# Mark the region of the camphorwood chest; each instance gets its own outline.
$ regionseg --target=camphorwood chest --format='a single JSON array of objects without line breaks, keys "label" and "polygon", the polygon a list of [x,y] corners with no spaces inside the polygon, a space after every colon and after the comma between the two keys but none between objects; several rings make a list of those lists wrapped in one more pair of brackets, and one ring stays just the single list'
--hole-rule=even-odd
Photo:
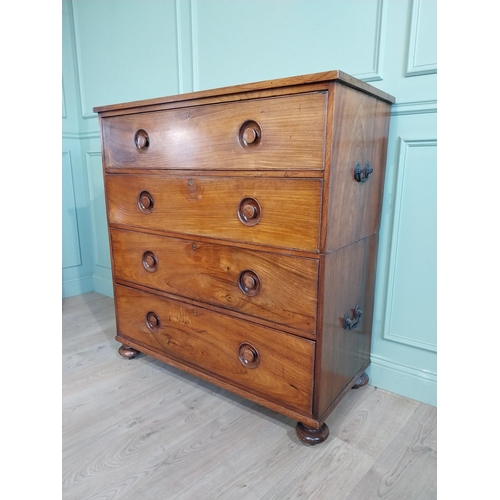
[{"label": "camphorwood chest", "polygon": [[111,254],[118,339],[122,356],[133,359],[140,351],[297,420],[297,436],[308,445],[322,442],[329,436],[325,420],[347,391],[368,382],[364,371],[369,364],[378,240],[390,113],[393,97],[340,71],[334,71],[95,108],[100,120],[105,191]]}]

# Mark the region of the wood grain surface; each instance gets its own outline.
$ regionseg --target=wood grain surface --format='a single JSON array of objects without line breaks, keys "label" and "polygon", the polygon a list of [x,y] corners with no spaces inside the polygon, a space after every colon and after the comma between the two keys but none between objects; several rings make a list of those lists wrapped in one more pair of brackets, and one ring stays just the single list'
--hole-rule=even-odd
[{"label": "wood grain surface", "polygon": [[[318,260],[284,256],[197,241],[112,229],[111,234],[115,279],[136,283],[183,297],[195,297],[201,301],[305,331],[315,336],[316,321]],[[245,271],[251,271],[256,277],[255,291],[240,286],[240,276],[243,281]],[[144,255],[150,251],[158,264],[150,270],[143,263]]]},{"label": "wood grain surface", "polygon": [[[224,240],[233,240],[256,244],[318,252],[322,181],[317,179],[274,179],[218,177],[159,177],[152,175],[112,175],[105,178],[109,224],[120,224],[144,228],[176,232],[195,236],[199,235]],[[261,217],[256,225],[247,226],[238,218],[238,208],[241,201],[248,198],[257,200],[261,208]],[[138,206],[139,194],[144,191],[150,192],[154,203],[151,213],[144,214]]]},{"label": "wood grain surface", "polygon": [[[326,106],[326,92],[318,92],[265,99],[259,99],[214,105],[185,107],[178,109],[112,117],[102,119],[102,129],[104,144],[104,168],[111,168],[221,170],[269,170],[292,169],[323,170],[323,165]],[[135,137],[138,130],[144,130],[148,137],[148,144],[141,143],[136,145]],[[250,132],[252,128],[241,128],[248,121],[257,122],[259,129],[258,138]]]},{"label": "wood grain surface", "polygon": [[[179,301],[168,299],[149,293],[122,286],[115,286],[115,300],[118,319],[117,324],[118,334],[124,344],[130,339],[149,348],[177,361],[205,371],[218,378],[309,416],[312,406],[312,383],[315,342],[250,323],[205,308],[195,308]],[[157,317],[152,329],[148,324],[148,315],[151,311]],[[251,359],[252,348],[255,353],[255,360]],[[249,347],[242,351],[242,344]]]},{"label": "wood grain surface", "polygon": [[328,418],[330,437],[324,444],[311,448],[301,444],[295,434],[295,421],[246,400],[147,356],[128,361],[120,357],[116,351],[113,299],[94,293],[63,299],[62,322],[62,366],[63,388],[62,439],[62,499],[67,500],[114,500],[159,499],[178,500],[289,499],[340,500],[379,499],[436,500],[436,408],[369,386],[349,392]]}]

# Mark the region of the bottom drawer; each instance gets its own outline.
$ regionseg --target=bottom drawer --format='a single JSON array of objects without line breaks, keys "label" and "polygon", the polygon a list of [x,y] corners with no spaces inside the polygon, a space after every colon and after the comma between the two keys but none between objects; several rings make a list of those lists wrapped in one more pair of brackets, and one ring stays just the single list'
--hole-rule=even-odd
[{"label": "bottom drawer", "polygon": [[218,312],[191,306],[182,302],[123,286],[117,284],[115,291],[118,333],[169,357],[198,368],[236,386],[297,411],[311,414],[312,402],[315,342],[235,318]]}]

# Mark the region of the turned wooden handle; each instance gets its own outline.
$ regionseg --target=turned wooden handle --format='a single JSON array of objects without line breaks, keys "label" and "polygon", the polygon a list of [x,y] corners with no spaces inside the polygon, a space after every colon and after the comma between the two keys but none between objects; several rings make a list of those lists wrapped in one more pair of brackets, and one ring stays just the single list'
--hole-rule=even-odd
[{"label": "turned wooden handle", "polygon": [[260,361],[260,356],[258,350],[252,345],[248,343],[242,343],[239,348],[238,356],[241,363],[245,366],[249,368],[255,368],[259,365]]},{"label": "turned wooden handle", "polygon": [[155,313],[151,311],[147,313],[146,318],[146,324],[149,329],[154,332],[158,330],[160,326],[160,322],[159,318],[156,313]]},{"label": "turned wooden handle", "polygon": [[135,144],[138,150],[144,150],[148,148],[150,143],[149,136],[148,132],[143,129],[139,129],[136,133],[134,139]]},{"label": "turned wooden handle", "polygon": [[138,199],[138,204],[139,208],[143,213],[148,214],[152,212],[154,205],[154,201],[153,197],[150,192],[146,191],[143,191],[139,194]]},{"label": "turned wooden handle", "polygon": [[253,218],[257,215],[257,208],[253,205],[249,203],[245,204],[242,208],[242,213],[245,218],[245,219],[249,220]]},{"label": "turned wooden handle", "polygon": [[261,141],[262,134],[262,130],[259,123],[253,120],[246,120],[241,126],[239,132],[239,138],[240,144],[244,147],[253,147],[258,145]]},{"label": "turned wooden handle", "polygon": [[239,218],[242,223],[248,226],[252,226],[258,223],[261,217],[261,207],[258,201],[254,198],[244,198],[239,202],[237,213]]},{"label": "turned wooden handle", "polygon": [[245,143],[250,144],[254,143],[257,140],[258,136],[258,131],[253,128],[248,128],[244,129],[243,135],[243,139]]},{"label": "turned wooden handle", "polygon": [[238,283],[241,291],[250,296],[254,296],[258,294],[261,288],[261,282],[260,278],[257,273],[251,270],[245,270],[240,273],[238,280]]},{"label": "turned wooden handle", "polygon": [[156,272],[158,267],[158,259],[156,255],[151,251],[147,251],[145,252],[144,252],[142,260],[143,266],[147,271],[152,272]]}]

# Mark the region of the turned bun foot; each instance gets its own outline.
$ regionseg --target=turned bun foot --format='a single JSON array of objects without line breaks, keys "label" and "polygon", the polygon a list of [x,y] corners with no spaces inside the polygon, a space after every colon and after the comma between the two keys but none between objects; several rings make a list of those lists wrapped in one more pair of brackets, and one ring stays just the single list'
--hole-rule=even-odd
[{"label": "turned bun foot", "polygon": [[133,348],[128,346],[122,345],[119,349],[119,354],[125,358],[130,359],[132,359],[136,357],[139,353],[140,352]]},{"label": "turned bun foot", "polygon": [[329,434],[329,429],[325,422],[319,429],[316,429],[306,426],[300,422],[298,422],[296,428],[296,433],[299,439],[304,443],[311,446],[322,443],[328,438]]},{"label": "turned bun foot", "polygon": [[352,387],[352,389],[357,389],[364,386],[368,384],[369,378],[367,374],[365,373],[363,373],[357,381]]}]

